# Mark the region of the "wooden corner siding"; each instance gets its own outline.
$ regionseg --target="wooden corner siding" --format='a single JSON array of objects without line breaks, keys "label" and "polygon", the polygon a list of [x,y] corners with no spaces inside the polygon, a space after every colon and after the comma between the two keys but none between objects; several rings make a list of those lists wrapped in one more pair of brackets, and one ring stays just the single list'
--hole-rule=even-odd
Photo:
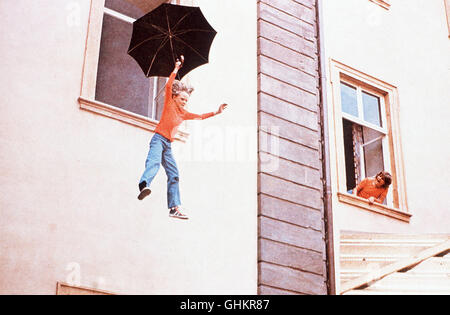
[{"label": "wooden corner siding", "polygon": [[259,134],[258,153],[259,157],[258,178],[258,294],[327,294],[327,272],[322,159],[321,126],[319,54],[316,11],[316,0],[258,0],[258,114]]}]

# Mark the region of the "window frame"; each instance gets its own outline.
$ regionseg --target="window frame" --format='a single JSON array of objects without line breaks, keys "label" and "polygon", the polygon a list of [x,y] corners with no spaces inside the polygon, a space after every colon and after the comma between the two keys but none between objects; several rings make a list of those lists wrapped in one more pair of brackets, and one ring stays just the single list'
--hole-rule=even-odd
[{"label": "window frame", "polygon": [[[358,124],[375,130],[381,133],[386,134],[388,133],[386,126],[387,126],[386,119],[386,112],[384,99],[383,95],[365,88],[358,85],[352,80],[348,78],[344,77],[339,81],[356,89],[357,99],[358,117],[348,113],[342,112],[342,116],[346,119]],[[381,127],[364,120],[364,113],[362,95],[363,92],[374,96],[379,98],[380,102]]]},{"label": "window frame", "polygon": [[[386,113],[385,103],[383,95],[377,92],[357,84],[352,80],[346,77],[341,77],[340,82],[352,87],[356,89],[357,97],[358,117],[352,115],[344,112],[340,108],[342,118],[350,121],[359,125],[376,131],[382,134],[383,164],[389,166],[385,171],[391,172],[390,165],[391,165],[388,138],[389,140],[389,133],[387,128]],[[362,97],[362,91],[379,98],[380,103],[381,127],[364,120],[364,113]],[[363,178],[367,176],[365,166],[365,155],[363,146],[361,146],[359,154],[361,157],[361,177]],[[393,203],[391,196],[393,194],[388,194],[387,203]],[[363,145],[367,145],[377,140],[374,139]]]},{"label": "window frame", "polygon": [[[408,210],[404,170],[403,165],[403,154],[401,146],[401,140],[399,112],[399,98],[397,88],[392,85],[333,59],[330,59],[329,63],[330,67],[330,79],[332,95],[332,118],[334,133],[337,173],[337,196],[339,201],[343,203],[352,205],[360,209],[368,210],[374,212],[407,222],[410,221],[411,214]],[[386,132],[386,136],[383,137],[383,156],[385,164],[385,170],[389,171],[393,177],[393,181],[390,187],[391,205],[387,206],[382,204],[377,204],[369,205],[368,201],[362,198],[347,193],[346,185],[345,160],[343,129],[343,118],[348,119],[341,110],[341,95],[340,88],[341,82],[359,87],[361,91],[365,91],[380,98],[382,121],[383,128],[374,129],[378,126],[353,118],[351,121],[361,124],[381,132]]]},{"label": "window frame", "polygon": [[[154,119],[125,110],[112,105],[101,102],[95,99],[95,93],[97,77],[98,63],[100,49],[103,21],[104,14],[109,14],[115,11],[105,7],[105,0],[91,0],[88,24],[82,79],[80,95],[78,99],[79,107],[82,110],[88,111],[102,116],[111,118],[149,131],[154,132],[159,121]],[[181,126],[174,139],[182,142],[186,141],[189,135],[184,126]]]}]

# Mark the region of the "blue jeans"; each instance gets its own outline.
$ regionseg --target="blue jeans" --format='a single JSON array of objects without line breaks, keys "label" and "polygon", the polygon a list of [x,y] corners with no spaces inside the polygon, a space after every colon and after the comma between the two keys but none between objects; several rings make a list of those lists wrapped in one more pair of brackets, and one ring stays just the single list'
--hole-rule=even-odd
[{"label": "blue jeans", "polygon": [[151,140],[148,155],[145,164],[145,170],[140,180],[140,183],[145,182],[148,188],[159,170],[161,163],[166,171],[167,179],[167,201],[169,209],[181,205],[179,187],[179,174],[177,166],[172,154],[171,146],[171,142],[160,134],[155,133]]}]

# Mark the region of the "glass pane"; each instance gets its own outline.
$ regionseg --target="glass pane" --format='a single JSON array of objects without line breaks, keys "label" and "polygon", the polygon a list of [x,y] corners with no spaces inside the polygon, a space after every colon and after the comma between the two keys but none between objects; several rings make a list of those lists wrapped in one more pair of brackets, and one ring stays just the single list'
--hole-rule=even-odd
[{"label": "glass pane", "polygon": [[106,7],[120,13],[132,18],[137,19],[144,15],[145,12],[141,12],[143,11],[126,0],[106,0],[105,3],[105,7]]},{"label": "glass pane", "polygon": [[152,104],[154,104],[156,109],[150,108],[154,116],[150,118],[152,118],[156,120],[160,120],[164,106],[165,92],[165,86],[168,80],[167,78],[163,77],[153,77],[154,80],[151,85],[151,88],[153,92],[152,99]]},{"label": "glass pane", "polygon": [[383,155],[382,140],[383,134],[376,131],[367,127],[363,127],[363,131],[364,145],[363,144],[365,171],[366,177],[375,176],[379,172],[384,170],[384,162]]},{"label": "glass pane", "polygon": [[371,143],[364,147],[365,168],[366,176],[374,176],[381,171],[384,170],[383,154],[382,149],[382,139],[374,141],[376,142]]},{"label": "glass pane", "polygon": [[357,91],[356,88],[354,88],[341,82],[341,97],[342,111],[346,113],[350,114],[356,117],[358,117],[357,95]]},{"label": "glass pane", "polygon": [[368,122],[381,127],[381,120],[380,101],[378,97],[369,94],[364,92],[362,92],[363,106],[364,116],[364,120]]},{"label": "glass pane", "polygon": [[137,63],[127,52],[132,31],[132,24],[123,21],[105,14],[104,14],[102,34],[99,57],[96,90],[96,95],[95,99],[108,104],[114,106],[145,116],[149,116],[149,105],[151,89],[150,88],[150,80],[146,78],[143,72]]}]

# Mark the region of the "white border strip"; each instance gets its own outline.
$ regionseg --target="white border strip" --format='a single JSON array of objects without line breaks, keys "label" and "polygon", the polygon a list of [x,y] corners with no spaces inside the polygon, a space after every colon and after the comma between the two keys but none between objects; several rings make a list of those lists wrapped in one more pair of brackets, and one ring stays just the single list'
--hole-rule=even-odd
[{"label": "white border strip", "polygon": [[132,23],[131,24],[136,21],[136,19],[129,17],[123,14],[113,10],[105,7],[104,9],[104,13],[116,18],[117,18],[128,23]]}]

